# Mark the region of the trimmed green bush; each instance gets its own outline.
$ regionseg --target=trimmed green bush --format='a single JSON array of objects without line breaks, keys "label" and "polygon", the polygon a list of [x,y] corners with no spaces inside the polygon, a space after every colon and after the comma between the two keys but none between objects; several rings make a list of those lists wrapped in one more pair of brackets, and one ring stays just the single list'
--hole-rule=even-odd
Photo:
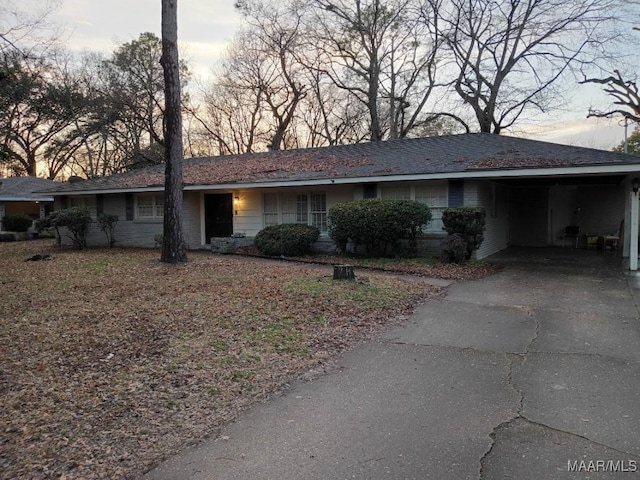
[{"label": "trimmed green bush", "polygon": [[66,227],[69,233],[68,237],[72,240],[74,246],[79,249],[84,249],[87,245],[86,239],[92,219],[88,209],[81,207],[73,207],[67,209],[55,211],[45,218],[36,224],[36,229],[40,232],[46,229],[55,229],[58,243],[61,243],[60,228]]},{"label": "trimmed green bush", "polygon": [[456,263],[460,264],[465,262],[467,259],[467,246],[461,236],[462,235],[456,233],[447,236],[441,243],[441,261],[444,263]]},{"label": "trimmed green bush", "polygon": [[30,217],[26,215],[21,213],[9,215],[3,217],[2,221],[4,229],[11,232],[25,232],[32,226],[33,221]]},{"label": "trimmed green bush", "polygon": [[312,244],[318,240],[320,233],[319,229],[315,227],[301,224],[281,224],[267,227],[259,232],[254,239],[254,246],[263,254],[269,256],[302,256],[310,253],[312,248]]},{"label": "trimmed green bush", "polygon": [[355,201],[343,202],[332,207],[328,213],[328,221],[329,235],[336,244],[339,251],[344,254],[349,241],[353,243],[355,248],[361,246],[365,248],[366,254],[370,256],[387,255],[390,247],[396,251],[401,239],[408,239],[410,249],[415,252],[417,245],[417,236],[431,219],[431,213],[428,206],[419,202],[408,200],[367,199]]},{"label": "trimmed green bush", "polygon": [[443,228],[450,235],[456,234],[460,235],[466,246],[466,260],[470,259],[474,251],[480,247],[484,239],[484,234],[486,222],[486,213],[483,207],[459,207],[457,208],[449,208],[444,210],[442,219],[443,223]]},{"label": "trimmed green bush", "polygon": [[61,243],[61,238],[59,229],[57,225],[56,219],[57,215],[57,210],[46,217],[36,220],[34,224],[34,227],[39,234],[46,233],[51,235],[51,231],[54,231],[57,244],[60,245]]},{"label": "trimmed green bush", "polygon": [[100,226],[100,230],[104,233],[107,238],[109,248],[113,247],[115,243],[115,227],[119,219],[118,215],[112,214],[102,214],[98,216],[98,221]]}]

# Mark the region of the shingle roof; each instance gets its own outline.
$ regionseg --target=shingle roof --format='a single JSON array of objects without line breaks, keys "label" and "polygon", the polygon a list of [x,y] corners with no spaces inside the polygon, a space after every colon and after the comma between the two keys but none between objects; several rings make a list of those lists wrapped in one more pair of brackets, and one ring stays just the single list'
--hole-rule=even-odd
[{"label": "shingle roof", "polygon": [[40,193],[34,192],[40,192],[46,189],[51,189],[64,184],[50,180],[29,176],[23,177],[16,177],[0,178],[0,201],[52,201],[53,197]]},{"label": "shingle roof", "polygon": [[[185,186],[259,183],[264,184],[286,181],[302,181],[412,175],[447,174],[463,172],[497,171],[517,169],[590,166],[595,165],[640,165],[640,157],[594,149],[556,144],[486,133],[476,133],[412,139],[405,139],[327,147],[189,159],[183,162],[183,180]],[[160,165],[139,170],[60,186],[54,192],[72,192],[129,189],[157,187],[164,185],[164,165]]]}]

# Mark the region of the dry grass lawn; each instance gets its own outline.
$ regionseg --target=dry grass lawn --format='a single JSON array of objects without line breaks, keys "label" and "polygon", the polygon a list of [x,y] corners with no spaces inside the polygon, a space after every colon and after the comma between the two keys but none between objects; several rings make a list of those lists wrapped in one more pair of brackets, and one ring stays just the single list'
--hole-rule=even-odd
[{"label": "dry grass lawn", "polygon": [[[416,303],[442,293],[422,282],[361,270],[358,283],[332,281],[330,266],[315,266],[191,252],[189,263],[173,267],[160,263],[158,250],[92,249],[80,252],[55,248],[50,240],[14,243],[0,243],[0,478],[40,478],[135,478],[165,457],[211,434],[250,405],[282,390],[291,379],[322,366],[331,356],[355,344],[405,315]],[[49,261],[24,261],[35,253],[52,255]]]}]

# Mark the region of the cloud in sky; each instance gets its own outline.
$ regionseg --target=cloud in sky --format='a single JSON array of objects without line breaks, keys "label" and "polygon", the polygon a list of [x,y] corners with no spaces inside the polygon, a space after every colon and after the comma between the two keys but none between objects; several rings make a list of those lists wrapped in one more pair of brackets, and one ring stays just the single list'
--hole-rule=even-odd
[{"label": "cloud in sky", "polygon": [[[64,24],[68,46],[73,50],[97,50],[107,54],[113,51],[118,44],[131,41],[144,32],[151,32],[160,37],[161,31],[161,0],[111,0],[107,1],[85,0],[65,0],[52,20]],[[178,6],[178,27],[179,43],[193,63],[198,65],[197,72],[210,69],[231,40],[241,21],[241,15],[235,10],[233,1],[181,0]]]},{"label": "cloud in sky", "polygon": [[[545,123],[528,129],[522,136],[534,139],[556,143],[608,150],[624,141],[624,124],[618,119],[598,119],[594,118],[586,119],[584,115],[566,119],[562,121]],[[628,134],[632,133],[633,126],[629,125]]]}]

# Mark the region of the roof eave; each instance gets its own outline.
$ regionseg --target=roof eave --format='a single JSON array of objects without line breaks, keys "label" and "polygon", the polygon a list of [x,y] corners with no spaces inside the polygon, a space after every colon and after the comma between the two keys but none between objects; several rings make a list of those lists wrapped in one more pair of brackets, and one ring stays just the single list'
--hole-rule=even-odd
[{"label": "roof eave", "polygon": [[640,164],[626,165],[607,166],[597,165],[582,167],[565,167],[517,169],[470,170],[459,172],[447,172],[427,174],[414,174],[394,175],[315,179],[287,181],[253,182],[206,185],[189,185],[184,187],[185,191],[257,188],[326,185],[341,185],[359,183],[378,183],[404,181],[460,179],[481,179],[551,177],[561,177],[581,175],[626,174],[636,173],[640,174]]},{"label": "roof eave", "polygon": [[[344,185],[358,183],[378,183],[402,181],[458,179],[481,179],[549,177],[558,177],[588,175],[619,174],[640,174],[640,164],[617,164],[615,165],[597,165],[558,167],[517,168],[509,169],[478,169],[455,172],[448,172],[371,176],[328,178],[292,180],[245,182],[222,183],[216,184],[197,184],[184,186],[183,191],[218,190],[301,186]],[[92,189],[68,191],[48,192],[51,196],[74,196],[78,195],[164,192],[164,186],[152,186],[150,187],[139,187]]]},{"label": "roof eave", "polygon": [[138,193],[153,192],[164,192],[164,186],[155,186],[151,187],[138,187],[116,188],[94,189],[65,191],[49,192],[49,194],[55,197],[58,196],[72,196],[83,195],[106,194]]},{"label": "roof eave", "polygon": [[54,201],[54,196],[40,197],[36,197],[4,196],[0,196],[0,202],[50,202]]}]

